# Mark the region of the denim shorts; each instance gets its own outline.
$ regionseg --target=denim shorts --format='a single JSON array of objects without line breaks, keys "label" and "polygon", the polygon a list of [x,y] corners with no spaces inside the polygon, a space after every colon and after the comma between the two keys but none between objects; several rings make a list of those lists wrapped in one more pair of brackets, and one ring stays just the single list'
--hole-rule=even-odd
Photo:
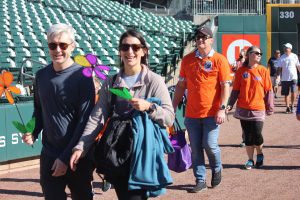
[{"label": "denim shorts", "polygon": [[295,78],[294,80],[288,81],[282,81],[281,84],[282,88],[281,91],[281,95],[286,96],[290,95],[289,94],[289,92],[294,93],[297,91],[297,81]]}]

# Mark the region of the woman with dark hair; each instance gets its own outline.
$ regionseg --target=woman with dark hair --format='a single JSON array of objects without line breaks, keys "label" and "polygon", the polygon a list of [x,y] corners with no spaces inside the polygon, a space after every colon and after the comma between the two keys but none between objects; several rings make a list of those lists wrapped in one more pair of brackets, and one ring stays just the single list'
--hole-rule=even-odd
[{"label": "woman with dark hair", "polygon": [[[149,69],[147,65],[148,53],[148,48],[142,34],[134,30],[129,30],[121,35],[119,43],[120,62],[121,68],[114,81],[110,78],[104,83],[100,90],[101,97],[95,106],[92,112],[83,134],[78,143],[73,150],[73,154],[70,160],[71,169],[75,170],[77,162],[81,156],[85,154],[92,145],[97,135],[104,125],[110,114],[111,93],[109,91],[110,88],[127,88],[133,97],[131,100],[126,100],[116,96],[115,108],[115,112],[123,117],[134,118],[137,114],[145,116],[154,124],[158,124],[161,127],[168,127],[173,124],[175,116],[170,96],[167,88],[162,77],[156,74]],[[159,193],[150,195],[152,191],[158,190],[160,186],[153,187],[146,182],[142,183],[133,178],[138,177],[142,179],[139,175],[148,169],[144,169],[137,171],[135,167],[147,160],[143,157],[145,148],[149,145],[149,141],[144,141],[137,149],[133,148],[130,167],[125,177],[117,177],[111,178],[111,176],[106,174],[107,180],[113,184],[117,195],[119,199],[124,199],[128,200],[135,199],[146,199],[150,196],[154,196]],[[161,167],[161,163],[154,162],[146,164],[149,166],[154,166],[154,171],[163,172],[160,173],[169,178],[165,179],[171,180],[167,165],[163,164],[164,171],[156,166]],[[150,172],[150,177],[157,178],[154,182],[161,184],[160,179]],[[148,131],[144,136],[139,135],[137,142],[142,138],[147,138]],[[163,151],[157,160],[163,162]],[[149,122],[146,127],[137,127],[140,131],[148,128]],[[160,103],[153,102],[149,99],[159,99]],[[138,158],[134,156],[136,152],[140,153]],[[140,162],[134,163],[134,167],[132,166],[134,161],[139,159]],[[172,182],[164,183],[164,187]],[[135,185],[130,184],[135,181]],[[155,152],[161,152],[156,149]]]},{"label": "woman with dark hair", "polygon": [[240,119],[242,129],[245,135],[245,139],[246,151],[248,156],[248,160],[245,165],[245,169],[250,169],[254,167],[254,162],[253,158],[255,148],[257,152],[256,167],[258,168],[263,165],[264,157],[262,150],[264,140],[262,134],[263,122],[265,118],[265,113],[269,115],[273,114],[274,105],[273,102],[273,96],[271,80],[267,68],[261,65],[260,64],[262,53],[260,47],[253,46],[247,49],[245,63],[237,70],[235,80],[229,101],[227,108],[229,112],[237,100],[236,110],[234,116],[235,118]]},{"label": "woman with dark hair", "polygon": [[[146,42],[142,34],[136,30],[130,29],[121,35],[119,42],[119,46],[120,54],[123,52],[121,51],[125,51],[125,52],[129,50],[129,46],[128,45],[125,41],[123,42],[124,39],[129,38],[135,38],[140,41],[138,42],[137,42],[135,46],[132,46],[134,52],[135,51],[136,52],[141,47],[144,53],[144,54],[142,57],[141,55],[140,64],[147,66],[148,66],[148,58],[149,50],[147,46]],[[122,56],[120,56],[120,68],[123,69],[124,69],[124,61]]]}]

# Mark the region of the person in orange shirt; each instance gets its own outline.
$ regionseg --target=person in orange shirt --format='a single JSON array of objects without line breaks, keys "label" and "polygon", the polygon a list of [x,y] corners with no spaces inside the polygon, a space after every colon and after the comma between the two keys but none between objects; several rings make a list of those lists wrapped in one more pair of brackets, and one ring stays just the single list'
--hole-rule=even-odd
[{"label": "person in orange shirt", "polygon": [[255,148],[257,152],[256,167],[258,168],[263,165],[264,157],[262,150],[264,140],[262,134],[263,122],[265,118],[265,113],[269,115],[273,114],[274,106],[274,101],[273,97],[272,84],[268,69],[260,64],[262,54],[260,47],[252,46],[247,50],[246,59],[242,67],[237,70],[235,80],[227,108],[228,111],[231,110],[236,101],[238,101],[234,115],[235,118],[240,119],[241,126],[245,136],[246,151],[248,156],[248,160],[245,165],[245,169],[250,169],[254,167],[254,162],[253,157]]},{"label": "person in orange shirt", "polygon": [[[240,68],[242,66],[245,60],[246,54],[246,50],[244,49],[243,48],[240,52],[238,59],[237,59],[232,68],[232,74],[231,72],[232,79],[232,83],[233,85],[235,73],[239,67]],[[242,142],[240,143],[240,147],[245,147],[245,137],[243,132],[242,135]]]},{"label": "person in orange shirt", "polygon": [[189,192],[195,193],[207,189],[206,180],[206,171],[204,153],[204,148],[209,159],[209,163],[212,170],[211,186],[214,187],[220,184],[222,167],[221,156],[221,151],[218,144],[219,129],[219,125],[225,122],[225,110],[229,95],[229,88],[231,80],[230,73],[230,67],[226,58],[222,55],[216,52],[212,47],[214,41],[212,31],[207,27],[199,27],[196,32],[195,38],[197,49],[184,57],[182,61],[179,78],[174,95],[173,102],[173,106],[175,111],[187,88],[187,102],[184,122],[187,129],[190,141],[192,152],[193,171],[196,179],[196,185]]}]

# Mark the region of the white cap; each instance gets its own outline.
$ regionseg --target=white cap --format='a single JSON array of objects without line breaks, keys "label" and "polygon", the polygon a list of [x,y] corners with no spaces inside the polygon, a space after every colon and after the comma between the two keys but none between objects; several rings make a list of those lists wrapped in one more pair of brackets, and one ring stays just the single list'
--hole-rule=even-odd
[{"label": "white cap", "polygon": [[289,43],[287,43],[283,45],[285,48],[290,48],[292,51],[292,45]]}]

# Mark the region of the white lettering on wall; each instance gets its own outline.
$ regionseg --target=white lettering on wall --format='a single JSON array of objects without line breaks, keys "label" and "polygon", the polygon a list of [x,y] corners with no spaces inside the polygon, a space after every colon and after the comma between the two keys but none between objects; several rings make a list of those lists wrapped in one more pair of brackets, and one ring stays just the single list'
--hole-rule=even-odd
[{"label": "white lettering on wall", "polygon": [[12,144],[18,144],[19,140],[19,134],[17,133],[13,133],[12,136]]},{"label": "white lettering on wall", "polygon": [[282,19],[293,19],[295,16],[294,11],[280,11],[280,16],[278,16]]},{"label": "white lettering on wall", "polygon": [[5,147],[6,145],[5,136],[0,136],[0,147]]}]

